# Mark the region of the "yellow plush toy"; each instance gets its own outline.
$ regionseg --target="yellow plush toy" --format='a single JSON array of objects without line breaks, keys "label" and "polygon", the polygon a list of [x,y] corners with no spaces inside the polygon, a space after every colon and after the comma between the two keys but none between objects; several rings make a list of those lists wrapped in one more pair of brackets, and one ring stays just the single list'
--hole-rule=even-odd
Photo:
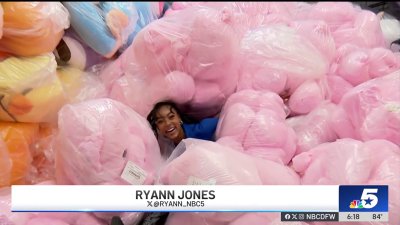
[{"label": "yellow plush toy", "polygon": [[62,84],[58,77],[56,72],[57,66],[54,55],[51,53],[34,57],[24,58],[10,57],[0,62],[0,121],[27,122],[54,122],[57,117],[58,110],[67,102],[67,98],[64,93]]}]

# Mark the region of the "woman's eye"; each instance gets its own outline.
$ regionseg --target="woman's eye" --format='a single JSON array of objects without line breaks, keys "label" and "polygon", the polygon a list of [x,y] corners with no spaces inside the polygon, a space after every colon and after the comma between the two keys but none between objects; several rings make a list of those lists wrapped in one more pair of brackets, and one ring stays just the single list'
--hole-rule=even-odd
[{"label": "woman's eye", "polygon": [[174,119],[175,117],[175,115],[173,115],[168,118],[170,119]]}]

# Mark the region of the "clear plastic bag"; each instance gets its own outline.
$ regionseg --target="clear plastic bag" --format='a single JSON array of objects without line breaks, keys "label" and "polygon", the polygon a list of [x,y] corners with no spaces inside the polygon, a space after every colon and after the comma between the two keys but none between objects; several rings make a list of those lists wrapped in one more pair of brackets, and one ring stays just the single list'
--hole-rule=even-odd
[{"label": "clear plastic bag", "polygon": [[[262,76],[267,76],[261,81],[270,82],[268,78],[275,79],[283,80],[277,83],[280,87],[273,90],[278,92],[279,95],[283,92],[293,93],[299,85],[308,80],[322,78],[328,71],[329,62],[310,41],[297,33],[295,29],[284,25],[277,24],[265,27],[257,28],[248,32],[242,40],[241,47],[245,65],[242,69],[241,76],[238,83],[238,89],[241,90],[241,82],[248,82],[247,79],[252,79],[253,73],[258,75],[258,71],[262,72]],[[258,82],[262,80],[256,79],[252,82]],[[252,84],[255,85],[263,85],[261,84]]]},{"label": "clear plastic bag", "polygon": [[[145,117],[157,101],[169,98],[180,103],[190,105],[188,112],[194,117],[201,118],[212,116],[218,113],[227,97],[234,92],[237,83],[239,62],[238,58],[239,38],[230,22],[230,13],[223,12],[212,8],[188,8],[170,16],[164,17],[151,23],[138,33],[131,46],[114,62],[102,71],[102,77],[107,85],[108,90],[112,90],[111,98],[123,101]],[[146,92],[146,96],[135,94],[125,94],[130,100],[125,102],[121,93],[137,92],[134,90],[142,90]],[[179,88],[169,87],[174,82],[188,84]],[[194,89],[190,78],[194,81]]]},{"label": "clear plastic bag", "polygon": [[339,109],[335,111],[332,117],[332,124],[339,137],[343,138],[347,137],[366,141],[376,139],[385,139],[391,141],[396,144],[400,144],[400,93],[399,89],[400,81],[400,70],[385,76],[370,80],[353,88],[344,95],[339,105]]},{"label": "clear plastic bag", "polygon": [[[271,161],[253,157],[214,142],[189,138],[182,141],[174,150],[164,166],[160,168],[158,183],[166,185],[229,185],[278,185],[291,185],[299,184],[299,178],[297,174],[288,167]],[[199,213],[195,216],[204,217],[209,224],[227,222],[232,221],[244,213]]]},{"label": "clear plastic bag", "polygon": [[98,53],[107,58],[111,58],[119,49],[122,45],[126,43],[130,34],[134,31],[138,18],[136,7],[133,2],[100,2],[96,3],[92,2],[63,2],[64,5],[68,10],[71,15],[71,27],[75,30],[85,43]]},{"label": "clear plastic bag", "polygon": [[243,90],[230,96],[223,108],[220,117],[220,121],[217,128],[216,135],[219,143],[226,143],[226,137],[237,144],[231,142],[230,146],[234,145],[239,146],[239,150],[250,155],[267,159],[282,163],[286,165],[294,155],[296,148],[296,135],[292,128],[286,125],[285,120],[287,115],[283,101],[278,95],[272,92],[266,91]]},{"label": "clear plastic bag", "polygon": [[50,52],[54,50],[64,34],[64,29],[68,28],[70,24],[68,10],[59,2],[2,2],[2,6],[4,13],[3,35],[0,41],[0,51],[9,53],[13,55],[24,56],[34,56]]},{"label": "clear plastic bag", "polygon": [[330,122],[332,111],[333,113],[337,106],[331,103],[326,102],[315,109],[308,114],[303,116],[292,117],[286,120],[286,123],[293,128],[296,133],[297,139],[297,144],[296,155],[309,150],[323,143],[335,141],[338,138]]},{"label": "clear plastic bag", "polygon": [[161,160],[160,152],[157,141],[147,121],[128,107],[118,102],[108,99],[97,99],[93,100],[67,105],[62,108],[59,114],[59,130],[56,141],[56,176],[58,183],[69,184],[127,184],[134,181],[127,181],[121,176],[127,163],[131,163],[128,168],[133,168],[136,172],[138,178],[131,184],[152,184],[154,181],[154,173]]},{"label": "clear plastic bag", "polygon": [[[385,140],[374,140],[363,142],[351,139],[340,139],[335,142],[322,144],[308,151],[297,156],[293,159],[293,167],[298,173],[302,175],[302,185],[309,185],[388,185],[390,194],[389,197],[389,221],[381,224],[400,224],[399,212],[400,206],[399,202],[400,196],[399,188],[400,186],[400,150],[398,145]],[[375,222],[365,222],[362,224],[375,224]]]},{"label": "clear plastic bag", "polygon": [[28,58],[22,58],[10,57],[0,63],[0,103],[2,107],[0,110],[0,119],[3,121],[26,122],[54,122],[56,118],[58,110],[66,101],[62,85],[56,74],[56,62],[52,53]]}]

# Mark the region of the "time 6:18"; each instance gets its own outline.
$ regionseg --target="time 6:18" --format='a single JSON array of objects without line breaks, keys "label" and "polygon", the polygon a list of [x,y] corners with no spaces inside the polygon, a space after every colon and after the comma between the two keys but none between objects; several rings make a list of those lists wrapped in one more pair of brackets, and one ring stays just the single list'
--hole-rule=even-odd
[{"label": "time 6:18", "polygon": [[352,220],[350,219],[357,220],[359,219],[359,214],[348,214],[347,219]]}]

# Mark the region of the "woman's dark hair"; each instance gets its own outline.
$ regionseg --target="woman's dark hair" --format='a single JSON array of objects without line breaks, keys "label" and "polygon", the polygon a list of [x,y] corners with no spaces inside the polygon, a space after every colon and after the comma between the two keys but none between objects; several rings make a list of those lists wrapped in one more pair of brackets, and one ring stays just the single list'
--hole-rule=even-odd
[{"label": "woman's dark hair", "polygon": [[193,123],[195,122],[193,119],[186,115],[182,113],[175,103],[171,101],[163,101],[155,104],[152,110],[147,117],[147,119],[151,126],[157,138],[157,130],[156,119],[157,113],[160,109],[160,108],[164,106],[169,106],[170,108],[171,113],[173,108],[174,109],[180,117],[183,122],[186,123]]}]

